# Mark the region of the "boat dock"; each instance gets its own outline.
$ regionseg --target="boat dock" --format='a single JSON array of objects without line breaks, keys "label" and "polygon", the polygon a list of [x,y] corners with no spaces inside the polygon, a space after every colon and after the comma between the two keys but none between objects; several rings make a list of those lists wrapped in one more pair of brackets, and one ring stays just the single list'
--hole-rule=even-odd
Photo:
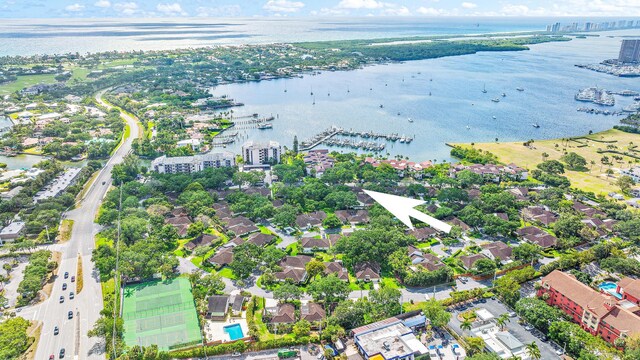
[{"label": "boat dock", "polygon": [[408,144],[413,141],[413,137],[398,134],[394,133],[390,134],[376,133],[372,131],[365,132],[355,131],[353,129],[347,130],[333,126],[307,140],[301,142],[301,151],[311,150],[321,144],[338,147],[346,147],[356,149],[374,151],[381,151],[387,148],[385,144],[372,141],[359,140],[344,138],[337,139],[336,136],[343,136],[352,138],[357,137],[365,139],[383,139],[387,141],[404,143]]}]

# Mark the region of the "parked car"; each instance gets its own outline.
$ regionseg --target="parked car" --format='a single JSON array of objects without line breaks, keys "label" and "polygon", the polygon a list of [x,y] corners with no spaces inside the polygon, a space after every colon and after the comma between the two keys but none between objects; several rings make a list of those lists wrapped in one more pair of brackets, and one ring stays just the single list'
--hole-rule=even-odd
[{"label": "parked car", "polygon": [[71,282],[75,282],[75,276],[72,276],[71,278]]},{"label": "parked car", "polygon": [[514,312],[509,312],[508,315],[509,317],[513,317],[512,318],[517,316],[518,315]]},{"label": "parked car", "polygon": [[68,319],[72,319],[73,317],[73,311],[69,311],[68,314]]},{"label": "parked car", "polygon": [[67,289],[67,284],[65,283],[63,283],[62,288],[63,291]]},{"label": "parked car", "polygon": [[64,303],[64,296],[60,296],[59,301],[60,303]]},{"label": "parked car", "polygon": [[65,350],[63,347],[60,351],[59,356],[59,358],[62,358],[60,359],[64,358],[65,354]]},{"label": "parked car", "polygon": [[527,323],[524,327],[525,330],[530,331],[534,329],[534,327],[528,324]]},{"label": "parked car", "polygon": [[69,297],[70,299],[74,299],[74,292],[70,292]]},{"label": "parked car", "polygon": [[53,333],[54,335],[58,335],[59,334],[59,330],[58,326],[55,326],[54,329]]},{"label": "parked car", "polygon": [[67,279],[69,275],[69,273],[68,272],[64,272],[64,279]]},{"label": "parked car", "polygon": [[51,356],[50,354],[49,360],[54,360],[55,358],[56,357],[52,354]]}]

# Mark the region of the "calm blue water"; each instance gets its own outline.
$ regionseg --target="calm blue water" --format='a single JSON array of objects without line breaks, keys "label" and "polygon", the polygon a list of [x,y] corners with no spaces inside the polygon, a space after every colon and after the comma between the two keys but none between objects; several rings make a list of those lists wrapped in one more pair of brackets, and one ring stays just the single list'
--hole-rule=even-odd
[{"label": "calm blue water", "polygon": [[[640,92],[640,78],[620,78],[574,67],[580,63],[594,63],[617,56],[622,35],[640,35],[640,30],[609,32],[598,38],[578,39],[569,42],[534,45],[529,52],[495,52],[369,67],[361,70],[346,72],[326,72],[316,76],[307,75],[303,78],[221,86],[212,91],[217,95],[227,95],[247,105],[233,110],[239,115],[255,113],[277,116],[272,130],[243,130],[244,140],[228,148],[237,152],[245,139],[277,140],[291,148],[294,135],[303,140],[333,125],[355,130],[405,134],[416,137],[412,144],[389,143],[385,152],[409,156],[413,160],[450,159],[446,142],[465,142],[512,141],[573,136],[608,129],[619,122],[619,117],[586,114],[575,110],[586,104],[575,102],[574,96],[578,89],[596,85],[612,90],[632,89]],[[631,98],[617,97],[616,110],[632,102]],[[315,106],[310,93],[312,88],[315,95]],[[482,94],[483,85],[487,88],[488,94]],[[502,101],[495,103],[490,100],[497,97]],[[519,87],[525,88],[524,92],[515,91]],[[533,128],[532,123],[538,123],[540,128]]]},{"label": "calm blue water", "polygon": [[236,341],[234,340],[242,339],[244,336],[241,326],[238,324],[232,324],[234,325],[229,325],[224,327],[224,332],[226,332],[229,336],[231,341]]},{"label": "calm blue water", "polygon": [[[300,18],[202,19],[128,19],[124,20],[74,19],[30,19],[26,20],[2,19],[0,23],[0,55],[19,55],[99,52],[103,51],[162,50],[223,44],[255,44],[266,43],[375,38],[425,35],[478,34],[504,32],[544,30],[547,24],[553,23],[558,19],[540,18],[441,17],[433,18],[386,18]],[[563,23],[586,20],[562,18]],[[591,21],[600,21],[596,19],[587,19]]]}]

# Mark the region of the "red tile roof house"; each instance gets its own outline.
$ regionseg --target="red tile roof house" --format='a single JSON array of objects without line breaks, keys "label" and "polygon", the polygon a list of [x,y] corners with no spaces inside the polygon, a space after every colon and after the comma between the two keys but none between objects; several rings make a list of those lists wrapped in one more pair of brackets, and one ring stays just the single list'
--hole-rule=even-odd
[{"label": "red tile roof house", "polygon": [[275,308],[265,308],[265,315],[267,316],[269,324],[292,324],[296,322],[295,310],[295,306],[290,303],[281,303]]},{"label": "red tile roof house", "polygon": [[340,260],[329,262],[324,262],[325,266],[325,275],[329,275],[333,274],[341,280],[345,281],[349,281],[348,271]]},{"label": "red tile roof house", "polygon": [[526,226],[528,227],[521,228],[516,231],[516,234],[526,241],[530,243],[536,244],[544,248],[555,247],[557,244],[557,238],[536,227],[532,226]]},{"label": "red tile roof house", "polygon": [[460,256],[459,258],[463,265],[467,270],[471,270],[476,261],[480,260],[481,259],[487,259],[487,258],[484,254],[478,253],[480,254],[476,254]]},{"label": "red tile roof house", "polygon": [[298,255],[296,256],[286,256],[279,264],[282,270],[274,273],[274,275],[278,281],[291,281],[295,283],[301,283],[307,280],[306,264],[314,258],[304,255]]},{"label": "red tile roof house", "polygon": [[305,319],[311,323],[320,322],[326,317],[326,313],[322,305],[317,303],[309,302],[305,304],[301,304],[300,309],[300,315],[301,319]]},{"label": "red tile roof house", "polygon": [[453,226],[459,226],[462,230],[464,232],[471,230],[471,227],[456,217],[454,217],[446,221],[448,223]]},{"label": "red tile roof house", "polygon": [[[573,275],[555,270],[541,280],[541,286],[537,292],[537,296],[543,298],[549,304],[557,307],[569,315],[574,322],[578,324],[587,332],[601,337],[609,343],[613,344],[618,337],[635,337],[640,335],[640,308],[635,304],[625,299],[618,299],[612,295],[599,292],[577,280]],[[629,286],[629,282],[625,280],[624,285]]]},{"label": "red tile roof house", "polygon": [[260,231],[260,229],[256,226],[252,224],[253,225],[238,224],[238,225],[227,227],[227,230],[231,231],[237,236],[243,236]]},{"label": "red tile roof house", "polygon": [[355,264],[355,271],[356,279],[360,281],[370,282],[378,282],[380,279],[380,267],[377,263],[371,262],[364,262],[366,263]]}]

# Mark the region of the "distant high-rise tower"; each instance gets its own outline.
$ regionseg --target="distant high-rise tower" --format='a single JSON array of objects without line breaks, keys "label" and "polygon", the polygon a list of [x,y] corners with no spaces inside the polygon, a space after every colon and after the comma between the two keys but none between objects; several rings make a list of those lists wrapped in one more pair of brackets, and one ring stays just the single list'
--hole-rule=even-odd
[{"label": "distant high-rise tower", "polygon": [[640,39],[624,39],[622,43],[619,55],[618,61],[622,63],[640,62]]}]

